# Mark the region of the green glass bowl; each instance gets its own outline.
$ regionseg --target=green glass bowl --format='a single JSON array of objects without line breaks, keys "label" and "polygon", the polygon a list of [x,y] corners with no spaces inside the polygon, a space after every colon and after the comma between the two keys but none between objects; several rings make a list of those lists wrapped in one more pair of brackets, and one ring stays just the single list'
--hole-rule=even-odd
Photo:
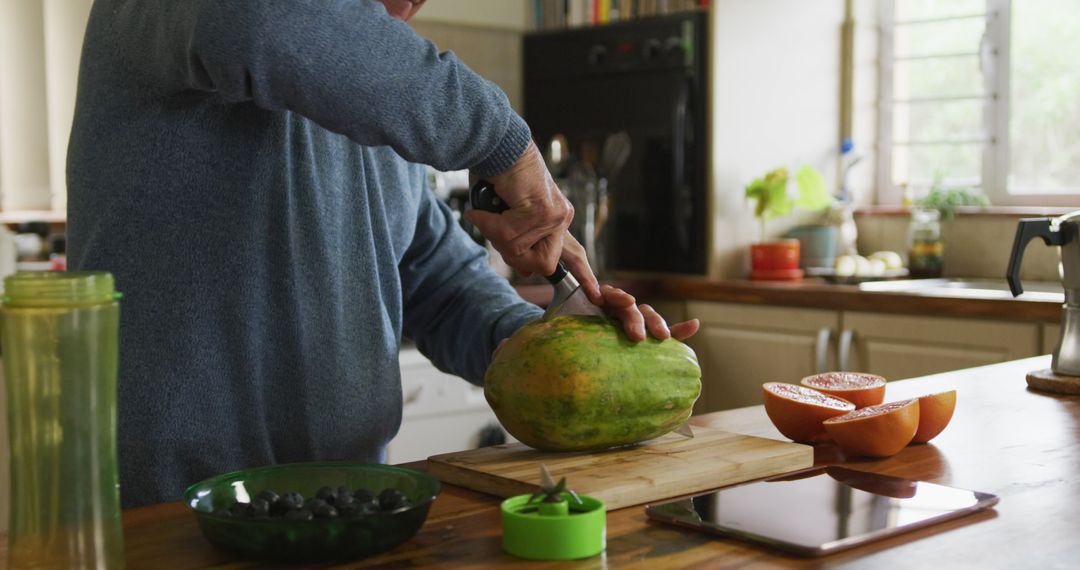
[{"label": "green glass bowl", "polygon": [[[440,489],[440,482],[421,471],[384,465],[328,462],[288,464],[260,467],[219,475],[193,485],[184,492],[183,498],[196,517],[202,533],[213,544],[245,558],[310,562],[357,559],[388,550],[412,537],[422,525]],[[311,498],[323,486],[337,487],[346,484],[353,489],[365,488],[377,495],[386,488],[398,489],[413,503],[410,507],[389,512],[381,512],[350,519],[317,519],[309,521],[235,518],[211,514],[218,507],[228,508],[238,498],[253,497],[263,490],[271,490],[279,494],[295,491]]]}]

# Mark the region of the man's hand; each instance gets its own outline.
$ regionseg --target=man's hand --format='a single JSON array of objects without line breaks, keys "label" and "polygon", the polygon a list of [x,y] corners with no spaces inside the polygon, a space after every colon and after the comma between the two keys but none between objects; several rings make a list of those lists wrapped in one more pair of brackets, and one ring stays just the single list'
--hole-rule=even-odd
[{"label": "man's hand", "polygon": [[[622,290],[608,285],[600,286],[601,302],[596,304],[602,307],[607,315],[620,321],[629,339],[636,342],[644,341],[647,333],[660,341],[671,337],[681,341],[689,338],[698,332],[700,325],[699,319],[693,319],[669,326],[663,318],[648,304],[637,305],[634,297]],[[508,339],[502,339],[492,354],[493,359]]]},{"label": "man's hand", "polygon": [[668,326],[665,320],[649,305],[645,304],[637,305],[635,297],[620,289],[606,285],[601,286],[602,302],[597,304],[601,306],[608,315],[620,321],[629,339],[633,341],[645,341],[647,329],[649,335],[660,340],[674,338],[681,341],[693,336],[698,331],[700,324],[698,320],[694,319]]},{"label": "man's hand", "polygon": [[553,274],[560,257],[568,271],[576,277],[591,301],[600,304],[601,298],[599,284],[589,265],[584,248],[567,231],[574,214],[573,207],[556,186],[535,143],[531,142],[523,155],[508,171],[488,178],[499,196],[510,208],[500,214],[476,210],[466,211],[465,219],[477,227],[501,255],[506,263],[524,275],[535,273]]}]

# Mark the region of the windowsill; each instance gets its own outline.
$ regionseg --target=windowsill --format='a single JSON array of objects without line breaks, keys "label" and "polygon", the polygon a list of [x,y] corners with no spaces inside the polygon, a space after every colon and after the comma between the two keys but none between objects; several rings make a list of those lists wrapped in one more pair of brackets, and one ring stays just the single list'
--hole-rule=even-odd
[{"label": "windowsill", "polygon": [[[1034,207],[1012,206],[994,206],[990,207],[961,207],[956,210],[957,217],[1053,217],[1063,215],[1078,210],[1073,207]],[[879,206],[857,207],[854,213],[857,216],[906,217],[910,215],[910,209],[902,206]]]}]

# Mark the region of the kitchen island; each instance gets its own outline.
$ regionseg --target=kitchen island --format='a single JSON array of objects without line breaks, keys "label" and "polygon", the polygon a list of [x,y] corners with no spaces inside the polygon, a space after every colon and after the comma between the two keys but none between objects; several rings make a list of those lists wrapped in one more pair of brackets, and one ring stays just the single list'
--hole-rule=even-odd
[{"label": "kitchen island", "polygon": [[[1046,356],[889,383],[886,398],[892,400],[951,389],[958,390],[957,410],[950,426],[930,444],[909,447],[896,456],[882,460],[849,459],[829,444],[815,449],[816,465],[842,464],[850,467],[998,494],[1002,501],[992,510],[819,559],[801,559],[729,539],[720,539],[647,520],[641,505],[608,512],[607,551],[603,555],[570,563],[525,563],[501,552],[499,498],[452,486],[445,486],[421,531],[412,540],[381,556],[339,566],[343,568],[435,566],[496,566],[517,565],[586,568],[645,566],[658,569],[703,566],[723,568],[782,568],[850,565],[862,568],[1075,568],[1080,558],[1080,425],[1080,397],[1050,395],[1029,390],[1024,382],[1027,371],[1049,367],[1050,358]],[[180,502],[130,509],[123,513],[128,568],[257,568],[266,564],[239,560],[212,547],[200,534],[193,517]],[[693,419],[694,424],[783,440],[759,406],[707,414]]]}]

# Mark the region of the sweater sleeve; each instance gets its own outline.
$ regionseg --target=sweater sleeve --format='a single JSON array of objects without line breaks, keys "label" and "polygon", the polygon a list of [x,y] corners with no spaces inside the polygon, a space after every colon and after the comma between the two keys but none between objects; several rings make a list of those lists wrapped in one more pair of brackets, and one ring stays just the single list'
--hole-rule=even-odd
[{"label": "sweater sleeve", "polygon": [[522,300],[505,279],[493,272],[487,262],[485,250],[479,246],[460,228],[449,209],[429,191],[424,191],[414,238],[399,265],[403,294],[404,334],[415,341],[419,349],[441,370],[460,376],[473,383],[480,385],[497,343],[510,335],[524,324],[541,316],[541,309]]},{"label": "sweater sleeve", "polygon": [[145,37],[146,52],[129,56],[146,64],[158,88],[214,93],[228,103],[249,102],[267,110],[291,110],[364,146],[389,146],[409,161],[429,164],[441,170],[471,169],[481,176],[502,172],[523,154],[531,135],[525,122],[513,111],[503,91],[476,74],[449,52],[440,54],[434,44],[418,36],[407,24],[388,15],[382,4],[372,0],[171,0],[151,10],[133,8],[137,2],[120,2],[115,20],[127,30]]}]

